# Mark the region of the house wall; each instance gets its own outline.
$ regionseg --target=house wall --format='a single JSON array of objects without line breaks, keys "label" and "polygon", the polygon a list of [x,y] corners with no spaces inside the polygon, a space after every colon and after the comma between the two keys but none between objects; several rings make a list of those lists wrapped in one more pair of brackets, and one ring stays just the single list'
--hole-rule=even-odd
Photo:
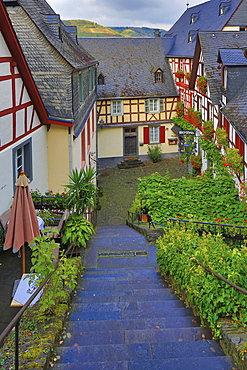
[{"label": "house wall", "polygon": [[[30,188],[34,189],[38,188],[42,191],[46,191],[48,186],[47,163],[47,131],[46,126],[42,126],[22,78],[15,60],[9,51],[1,32],[0,33],[0,169],[0,214],[7,210],[12,202],[15,189],[14,184],[18,175],[15,169],[16,163],[14,160],[14,151],[27,142],[30,144],[30,152],[28,155],[31,173],[29,174],[31,179]],[[27,170],[24,162],[24,170]]]},{"label": "house wall", "polygon": [[[124,156],[124,128],[129,126],[106,127],[100,128],[100,125],[98,128],[98,159],[100,168],[114,167],[123,160]],[[171,129],[173,127],[173,123],[168,123],[161,126],[165,126],[165,142],[160,144],[162,152],[162,157],[165,158],[178,154],[178,149],[177,142],[176,140],[174,145],[170,145],[171,141],[169,139],[173,140],[178,138]],[[147,154],[149,144],[144,144],[144,128],[148,126],[147,122],[145,125],[139,124],[138,126],[134,125],[130,127],[137,127],[137,144],[138,156],[141,160],[145,161],[150,160]]]},{"label": "house wall", "polygon": [[77,169],[89,167],[96,167],[96,159],[97,155],[96,150],[97,141],[96,132],[96,102],[91,111],[80,134],[77,138],[74,139],[73,144],[73,168],[77,168]]},{"label": "house wall", "polygon": [[46,127],[41,127],[40,129],[31,134],[26,136],[7,148],[0,152],[0,161],[1,165],[0,178],[0,215],[9,208],[12,203],[14,194],[14,184],[13,161],[13,149],[27,140],[31,138],[32,152],[32,160],[33,178],[29,185],[29,189],[35,190],[37,187],[43,194],[48,188],[47,161],[47,132]]},{"label": "house wall", "polygon": [[49,189],[47,190],[52,190],[54,192],[64,192],[64,184],[68,183],[68,174],[70,173],[69,162],[70,157],[68,141],[68,128],[63,126],[55,125],[51,125],[48,134],[48,170],[49,176],[48,183]]}]

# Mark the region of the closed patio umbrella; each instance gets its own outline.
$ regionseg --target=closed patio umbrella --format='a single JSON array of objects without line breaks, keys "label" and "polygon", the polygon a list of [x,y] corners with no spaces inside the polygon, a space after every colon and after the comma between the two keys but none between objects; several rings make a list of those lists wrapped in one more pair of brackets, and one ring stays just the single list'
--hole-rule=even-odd
[{"label": "closed patio umbrella", "polygon": [[33,201],[28,186],[29,180],[22,170],[21,173],[17,180],[16,184],[16,189],[14,197],[13,204],[10,215],[10,219],[9,224],[7,230],[6,237],[3,250],[6,250],[12,248],[14,253],[18,252],[22,246],[22,273],[25,274],[25,243],[29,243],[36,237],[40,235],[38,223],[35,210]]}]

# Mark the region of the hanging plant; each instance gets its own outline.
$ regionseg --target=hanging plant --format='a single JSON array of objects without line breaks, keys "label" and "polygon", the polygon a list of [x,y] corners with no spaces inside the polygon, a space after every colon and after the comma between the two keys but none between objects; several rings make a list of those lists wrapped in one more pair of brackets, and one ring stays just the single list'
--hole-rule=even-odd
[{"label": "hanging plant", "polygon": [[178,117],[184,117],[184,106],[182,102],[178,102],[177,105],[176,109],[176,113]]},{"label": "hanging plant", "polygon": [[202,157],[199,153],[199,155],[191,155],[191,163],[193,168],[200,169],[202,168]]},{"label": "hanging plant", "polygon": [[227,147],[228,145],[228,140],[226,131],[223,129],[218,127],[215,132],[216,137],[218,146],[220,147],[222,146]]},{"label": "hanging plant", "polygon": [[175,77],[179,78],[180,79],[184,78],[185,75],[183,71],[182,70],[178,70],[178,71],[174,73]]},{"label": "hanging plant", "polygon": [[207,78],[204,76],[200,76],[197,81],[197,86],[199,90],[202,94],[206,94],[207,92]]},{"label": "hanging plant", "polygon": [[193,111],[195,110],[193,108],[189,108],[187,111],[187,115],[185,115],[185,120],[191,123],[195,128],[202,129],[202,117],[201,112],[197,111]]},{"label": "hanging plant", "polygon": [[187,72],[185,75],[185,77],[188,81],[189,82],[190,81],[191,73],[192,72]]},{"label": "hanging plant", "polygon": [[203,130],[202,128],[203,134],[204,139],[209,140],[213,139],[215,131],[214,130],[213,122],[210,119],[209,121],[205,121],[203,124]]},{"label": "hanging plant", "polygon": [[239,179],[241,174],[243,174],[243,159],[241,155],[239,154],[239,150],[235,148],[226,148],[226,153],[224,157],[223,158],[223,166],[227,167],[231,170],[236,174]]}]

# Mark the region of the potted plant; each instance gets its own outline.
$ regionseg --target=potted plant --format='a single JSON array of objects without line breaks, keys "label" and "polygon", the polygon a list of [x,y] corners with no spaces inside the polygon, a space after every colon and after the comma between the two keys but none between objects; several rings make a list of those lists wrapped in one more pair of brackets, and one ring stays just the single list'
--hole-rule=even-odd
[{"label": "potted plant", "polygon": [[96,171],[90,168],[86,168],[85,170],[79,169],[81,170],[74,169],[69,177],[71,183],[64,185],[68,188],[67,195],[67,207],[71,209],[73,213],[74,212],[78,214],[84,213],[89,207],[95,206],[97,186],[92,182],[96,175]]},{"label": "potted plant", "polygon": [[190,80],[191,74],[191,72],[188,72],[185,74],[185,77],[189,83]]},{"label": "potted plant", "polygon": [[197,86],[199,90],[202,94],[206,94],[207,92],[207,78],[204,76],[200,76],[197,81]]},{"label": "potted plant", "polygon": [[174,73],[175,77],[178,77],[176,78],[180,79],[184,78],[185,75],[183,71],[182,70],[178,70],[178,71]]}]

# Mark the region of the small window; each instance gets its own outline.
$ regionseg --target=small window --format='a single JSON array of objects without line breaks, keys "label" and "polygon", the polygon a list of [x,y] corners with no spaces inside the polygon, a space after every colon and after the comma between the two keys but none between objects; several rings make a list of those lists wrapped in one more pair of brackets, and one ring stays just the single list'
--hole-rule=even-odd
[{"label": "small window", "polygon": [[198,13],[194,14],[191,14],[190,20],[190,24],[193,24],[197,21],[198,17]]},{"label": "small window", "polygon": [[83,77],[82,72],[79,72],[79,98],[80,102],[83,102],[84,100],[84,90],[83,81]]},{"label": "small window", "polygon": [[246,27],[242,26],[240,26],[240,31],[246,31]]},{"label": "small window", "polygon": [[28,140],[22,143],[13,149],[13,173],[14,183],[15,183],[19,175],[21,170],[24,170],[25,173],[31,182],[33,176],[32,171],[32,143],[31,139]]},{"label": "small window", "polygon": [[88,87],[90,93],[94,88],[95,86],[95,69],[94,67],[90,67],[88,71]]},{"label": "small window", "polygon": [[149,128],[149,137],[151,145],[153,143],[160,143],[160,127],[158,126],[153,126]]},{"label": "small window", "polygon": [[115,100],[111,101],[111,114],[112,116],[116,116],[123,115],[123,101],[121,100]]},{"label": "small window", "polygon": [[105,84],[104,77],[101,73],[98,77],[98,85],[104,85]]},{"label": "small window", "polygon": [[191,43],[192,43],[195,38],[196,34],[193,32],[194,33],[190,32],[189,31],[188,38],[188,42]]},{"label": "small window", "polygon": [[155,73],[155,83],[162,83],[163,81],[163,71],[160,69],[158,69]]},{"label": "small window", "polygon": [[155,98],[157,99],[146,99],[145,102],[145,112],[148,113],[159,113],[163,111],[164,111],[164,104],[163,99],[159,99]]}]

